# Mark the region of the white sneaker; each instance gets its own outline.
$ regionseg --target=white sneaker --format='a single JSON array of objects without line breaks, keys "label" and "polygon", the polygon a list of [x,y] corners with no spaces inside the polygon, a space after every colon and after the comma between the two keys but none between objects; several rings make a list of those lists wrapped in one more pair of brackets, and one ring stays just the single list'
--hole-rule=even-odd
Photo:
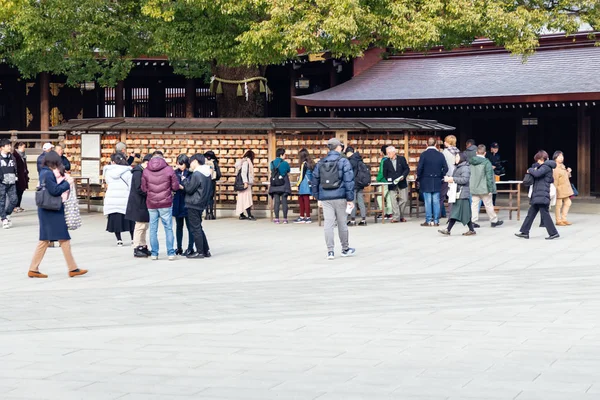
[{"label": "white sneaker", "polygon": [[345,250],[342,250],[341,255],[343,257],[349,257],[354,255],[356,251],[354,248],[349,248]]},{"label": "white sneaker", "polygon": [[7,216],[6,219],[8,221],[9,227],[12,227],[12,222],[10,216]]},{"label": "white sneaker", "polygon": [[327,255],[327,259],[330,260],[334,260],[335,258],[334,252],[333,251],[329,251]]},{"label": "white sneaker", "polygon": [[119,240],[117,242],[117,247],[123,247],[123,241]]},{"label": "white sneaker", "polygon": [[9,229],[11,226],[10,221],[8,219],[4,219],[3,221],[2,219],[2,228],[5,229]]},{"label": "white sneaker", "polygon": [[151,260],[158,260],[158,256],[151,256]]},{"label": "white sneaker", "polygon": [[168,260],[170,261],[174,261],[176,260],[176,256],[172,255],[174,256],[168,256]]}]

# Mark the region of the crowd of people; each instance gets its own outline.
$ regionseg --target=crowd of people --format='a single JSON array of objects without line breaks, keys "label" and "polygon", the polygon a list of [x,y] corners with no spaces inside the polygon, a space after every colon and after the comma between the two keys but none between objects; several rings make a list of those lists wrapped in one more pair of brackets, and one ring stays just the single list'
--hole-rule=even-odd
[{"label": "crowd of people", "polygon": [[[167,259],[175,260],[177,255],[196,260],[212,256],[202,224],[203,219],[215,219],[215,186],[221,175],[216,154],[211,151],[201,154],[178,156],[174,166],[168,164],[160,150],[144,156],[132,153],[127,156],[125,143],[119,143],[103,171],[103,178],[106,184],[103,207],[107,220],[106,230],[115,235],[117,247],[124,246],[123,233],[129,233],[134,257],[158,260],[160,248],[158,238],[159,220],[165,230]],[[334,229],[337,225],[342,257],[352,256],[357,251],[349,245],[349,226],[367,226],[364,189],[371,184],[371,172],[356,149],[346,146],[336,137],[327,142],[328,154],[316,163],[306,149],[299,151],[299,176],[296,183],[290,180],[291,167],[286,157],[286,149],[279,148],[270,164],[269,195],[273,198],[274,224],[288,224],[289,202],[293,184],[298,188],[299,217],[292,222],[300,224],[311,223],[311,197],[317,200],[323,211],[327,259],[335,259]],[[463,236],[475,236],[481,205],[486,209],[492,229],[503,225],[495,211],[497,177],[504,175],[503,162],[498,153],[498,143],[492,143],[489,154],[485,145],[468,140],[464,151],[458,150],[455,136],[449,134],[444,140],[443,150],[437,149],[437,138],[429,138],[426,149],[422,152],[415,172],[417,185],[425,210],[424,227],[440,227],[440,218],[447,218],[446,226],[438,232],[449,237],[457,221],[469,228]],[[564,165],[564,153],[556,151],[551,161],[546,151],[540,150],[534,157],[535,162],[528,170],[523,183],[529,187],[530,206],[527,216],[516,236],[528,239],[533,220],[540,212],[542,225],[548,230],[548,240],[560,237],[549,213],[550,204],[556,204],[556,226],[572,225],[567,218],[574,190],[570,182],[571,170]],[[0,219],[4,230],[13,226],[10,217],[13,212],[20,212],[23,192],[28,189],[29,177],[24,143],[17,143],[13,153],[11,142],[3,138],[0,142]],[[409,193],[408,178],[411,171],[407,161],[392,144],[381,147],[382,156],[376,181],[384,184],[385,207],[380,217],[395,223],[407,223],[406,214]],[[53,211],[39,207],[40,238],[28,273],[30,277],[46,278],[38,269],[47,248],[58,241],[67,262],[70,277],[87,273],[78,268],[70,252],[70,238],[64,218],[64,207]],[[72,188],[73,180],[68,173],[71,166],[61,147],[46,143],[37,161],[40,187],[52,196],[67,199]],[[249,149],[236,164],[237,214],[240,220],[254,221],[252,187],[255,183],[254,165],[255,153]],[[184,227],[187,231],[188,246],[184,246]]]}]

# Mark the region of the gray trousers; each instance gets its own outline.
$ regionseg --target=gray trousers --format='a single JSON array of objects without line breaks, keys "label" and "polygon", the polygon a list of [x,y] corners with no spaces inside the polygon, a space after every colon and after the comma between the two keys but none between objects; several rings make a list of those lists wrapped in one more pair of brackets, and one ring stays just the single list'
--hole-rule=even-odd
[{"label": "gray trousers", "polygon": [[345,199],[336,199],[334,200],[323,200],[322,204],[324,220],[324,225],[325,239],[328,251],[334,251],[334,228],[337,221],[337,223],[339,236],[342,247],[342,251],[349,248],[349,236],[347,222],[347,216],[346,212],[347,202]]},{"label": "gray trousers", "polygon": [[404,217],[405,213],[405,209],[408,202],[408,188],[401,189],[397,188],[390,190],[390,200],[393,212],[393,220],[399,220]]},{"label": "gray trousers", "polygon": [[360,214],[362,219],[366,219],[366,209],[364,200],[363,189],[359,189],[361,190],[355,190],[355,196],[354,200],[355,206],[352,210],[351,215],[351,219],[354,220],[356,216],[356,211],[358,207],[360,210]]}]

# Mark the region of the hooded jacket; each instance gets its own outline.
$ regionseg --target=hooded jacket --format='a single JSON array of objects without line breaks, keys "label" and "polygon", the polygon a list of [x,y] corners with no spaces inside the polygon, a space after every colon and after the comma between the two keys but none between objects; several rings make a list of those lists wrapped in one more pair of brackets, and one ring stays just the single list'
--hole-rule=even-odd
[{"label": "hooded jacket", "polygon": [[130,191],[132,176],[130,166],[126,166],[114,164],[110,164],[105,166],[103,170],[103,176],[107,185],[107,189],[104,197],[103,208],[104,215],[107,215],[115,213],[126,214],[127,207]]},{"label": "hooded jacket", "polygon": [[[313,197],[321,201],[341,199],[344,199],[349,202],[354,201],[355,194],[354,191],[354,173],[351,165],[348,159],[342,157],[340,153],[336,151],[329,151],[328,155],[322,159],[315,167],[313,173],[313,183],[311,188],[313,193]],[[323,161],[333,161],[337,159],[338,167],[338,172],[339,178],[342,184],[336,189],[330,190],[326,190],[321,187],[320,180],[320,166]]]},{"label": "hooded jacket", "polygon": [[476,156],[477,150],[477,146],[474,145],[470,145],[465,151],[467,161],[470,162],[471,159]]},{"label": "hooded jacket", "polygon": [[540,205],[549,206],[551,201],[550,194],[550,185],[554,182],[553,171],[556,167],[556,162],[552,160],[547,160],[541,165],[537,163],[533,164],[531,168],[528,169],[528,173],[533,176],[534,180],[530,202],[531,205]]},{"label": "hooded jacket", "polygon": [[142,174],[142,189],[147,195],[146,202],[148,209],[159,209],[172,207],[173,199],[173,192],[179,191],[179,183],[174,171],[166,162],[162,157],[155,157],[150,160],[147,167]]},{"label": "hooded jacket", "polygon": [[496,186],[492,164],[486,157],[476,156],[469,160],[471,176],[470,183],[470,189],[471,195],[486,195],[491,193],[496,194]]},{"label": "hooded jacket", "polygon": [[184,187],[185,197],[185,205],[188,209],[201,210],[205,210],[212,196],[212,170],[210,166],[205,164],[198,167],[194,172],[190,174],[188,178],[182,181],[182,186]]},{"label": "hooded jacket", "polygon": [[459,193],[458,199],[469,199],[471,196],[469,185],[471,174],[468,162],[465,161],[456,165],[453,173],[453,177],[454,181],[457,185],[457,193]]},{"label": "hooded jacket", "polygon": [[0,184],[16,184],[18,180],[16,162],[14,158],[10,152],[4,155],[0,153]]}]

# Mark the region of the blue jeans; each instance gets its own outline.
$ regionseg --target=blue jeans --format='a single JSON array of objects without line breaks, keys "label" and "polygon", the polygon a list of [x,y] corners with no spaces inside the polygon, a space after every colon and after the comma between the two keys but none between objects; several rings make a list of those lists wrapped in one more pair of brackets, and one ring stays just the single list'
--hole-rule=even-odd
[{"label": "blue jeans", "polygon": [[151,256],[158,256],[159,252],[158,229],[158,223],[160,218],[165,231],[167,251],[168,256],[175,256],[174,241],[174,237],[172,223],[172,208],[163,208],[159,209],[149,209],[150,223],[150,234]]},{"label": "blue jeans", "polygon": [[427,224],[430,222],[439,223],[440,213],[440,193],[438,192],[430,193],[424,192],[423,197],[425,205],[426,219]]}]

